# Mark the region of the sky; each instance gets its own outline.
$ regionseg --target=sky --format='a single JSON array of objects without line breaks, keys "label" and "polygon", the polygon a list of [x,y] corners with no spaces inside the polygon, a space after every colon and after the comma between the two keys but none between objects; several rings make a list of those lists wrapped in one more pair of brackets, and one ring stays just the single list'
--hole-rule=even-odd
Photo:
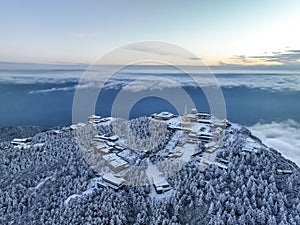
[{"label": "sky", "polygon": [[[120,46],[141,41],[159,41],[166,42],[180,46],[194,53],[209,65],[300,65],[300,1],[296,0],[234,1],[236,0],[189,1],[167,0],[163,1],[121,0],[115,0],[63,1],[59,0],[43,1],[0,0],[0,62],[19,62],[57,64],[89,64],[99,57]],[[122,56],[117,59],[122,64]],[[183,62],[184,65],[190,62]]]}]

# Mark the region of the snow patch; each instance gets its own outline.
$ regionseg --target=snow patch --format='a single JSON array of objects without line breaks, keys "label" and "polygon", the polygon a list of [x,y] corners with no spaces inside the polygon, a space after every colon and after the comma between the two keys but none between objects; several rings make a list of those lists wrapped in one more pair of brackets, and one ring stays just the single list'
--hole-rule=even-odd
[{"label": "snow patch", "polygon": [[100,177],[95,177],[97,178],[93,178],[90,182],[87,187],[87,190],[86,190],[80,194],[73,194],[68,197],[64,202],[64,206],[67,207],[68,207],[68,205],[71,199],[79,197],[82,197],[86,195],[92,194],[93,190],[98,188],[97,185],[97,183],[101,180],[103,179]]}]

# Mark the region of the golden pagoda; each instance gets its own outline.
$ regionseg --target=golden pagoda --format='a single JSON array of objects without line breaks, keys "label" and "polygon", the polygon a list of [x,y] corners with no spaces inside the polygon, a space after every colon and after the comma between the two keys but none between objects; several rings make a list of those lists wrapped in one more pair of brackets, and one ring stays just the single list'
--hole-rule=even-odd
[{"label": "golden pagoda", "polygon": [[183,116],[181,118],[181,127],[184,128],[191,128],[191,122],[188,116],[187,107],[185,107],[185,110]]}]

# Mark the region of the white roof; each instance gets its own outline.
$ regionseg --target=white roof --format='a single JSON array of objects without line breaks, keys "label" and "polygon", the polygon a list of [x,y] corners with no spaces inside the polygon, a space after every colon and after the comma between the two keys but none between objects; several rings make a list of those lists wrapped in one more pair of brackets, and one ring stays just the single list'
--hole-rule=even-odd
[{"label": "white roof", "polygon": [[25,142],[31,140],[28,138],[15,138],[11,141],[14,142]]},{"label": "white roof", "polygon": [[277,169],[277,172],[280,173],[290,173],[290,174],[294,172],[292,170],[282,169]]},{"label": "white roof", "polygon": [[243,146],[242,151],[252,152],[257,153],[258,151],[258,150],[251,147],[244,147]]},{"label": "white roof", "polygon": [[102,156],[105,161],[110,161],[114,160],[112,156],[111,155],[113,154],[110,154]]},{"label": "white roof", "polygon": [[197,113],[197,109],[193,108],[192,107],[191,112],[192,113],[194,113],[192,112]]},{"label": "white roof", "polygon": [[158,114],[154,114],[152,115],[160,117],[165,118],[169,118],[174,116],[172,113],[168,112],[162,112]]},{"label": "white roof", "polygon": [[106,181],[108,181],[114,184],[119,186],[120,185],[126,181],[124,179],[120,177],[116,177],[115,175],[111,173],[108,173],[103,175],[103,179]]},{"label": "white roof", "polygon": [[192,125],[191,130],[191,131],[195,133],[199,132],[200,126],[200,124],[198,123],[196,123]]},{"label": "white roof", "polygon": [[95,135],[94,138],[96,139],[100,138],[98,139],[102,139],[111,141],[115,141],[119,138],[117,137],[119,136],[115,135],[107,137],[103,135]]},{"label": "white roof", "polygon": [[199,135],[204,136],[212,136],[212,133],[208,132],[200,132]]},{"label": "white roof", "polygon": [[127,164],[127,162],[118,156],[114,153],[111,154],[105,155],[104,154],[103,159],[105,159],[106,161],[113,162],[111,161],[116,161],[120,164]]},{"label": "white roof", "polygon": [[110,165],[115,168],[122,167],[128,164],[126,163],[128,162],[122,161],[118,161],[114,160],[110,162]]},{"label": "white roof", "polygon": [[124,150],[125,148],[121,146],[117,145],[115,145],[114,148],[120,150]]},{"label": "white roof", "polygon": [[198,122],[201,123],[210,123],[213,122],[209,119],[199,119]]},{"label": "white roof", "polygon": [[157,187],[169,186],[169,184],[166,180],[162,180],[164,181],[160,181],[153,184]]},{"label": "white roof", "polygon": [[93,115],[92,115],[88,118],[93,119],[101,119],[101,116]]},{"label": "white roof", "polygon": [[207,147],[212,147],[216,146],[216,143],[215,142],[212,142],[205,144],[205,148],[206,147],[209,148]]},{"label": "white roof", "polygon": [[192,118],[198,118],[196,114],[191,113],[187,115],[189,116],[187,117]]},{"label": "white roof", "polygon": [[203,112],[198,112],[198,115],[201,115],[210,116],[211,114]]},{"label": "white roof", "polygon": [[53,130],[54,133],[58,133],[56,134],[63,133],[59,130]]},{"label": "white roof", "polygon": [[77,125],[71,125],[70,128],[74,130],[75,129],[77,129]]},{"label": "white roof", "polygon": [[116,144],[115,143],[110,141],[106,141],[106,144],[109,146],[115,146]]},{"label": "white roof", "polygon": [[[102,147],[101,152],[108,153],[110,152],[110,149],[108,148],[103,148]],[[103,155],[103,157],[104,157],[104,156]]]},{"label": "white roof", "polygon": [[229,168],[225,165],[221,163],[217,162],[214,163],[214,164],[223,169],[227,169]]}]

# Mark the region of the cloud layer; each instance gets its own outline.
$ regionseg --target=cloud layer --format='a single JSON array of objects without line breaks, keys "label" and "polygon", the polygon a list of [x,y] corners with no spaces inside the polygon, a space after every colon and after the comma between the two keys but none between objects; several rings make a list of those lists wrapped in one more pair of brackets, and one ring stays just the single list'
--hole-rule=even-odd
[{"label": "cloud layer", "polygon": [[272,74],[257,73],[253,74],[246,74],[234,75],[226,76],[228,75],[221,76],[217,76],[218,81],[222,87],[235,87],[244,86],[250,88],[256,88],[264,90],[275,91],[280,91],[284,92],[289,91],[300,91],[300,74]]},{"label": "cloud layer", "polygon": [[273,121],[272,123],[258,123],[250,127],[249,128],[254,135],[259,137],[265,144],[276,149],[277,150],[282,153],[283,156],[289,159],[294,162],[300,167],[300,124],[292,120],[286,120],[288,121],[278,122]]},{"label": "cloud layer", "polygon": [[[129,87],[134,91],[144,90],[150,87],[159,89],[173,87],[177,85],[178,87],[197,86],[197,84],[188,76],[183,74],[183,72],[177,69],[160,67],[155,68],[138,66],[140,67],[126,68],[118,72],[114,77],[107,82],[103,79],[107,76],[102,76],[105,72],[94,71],[90,80],[80,88],[84,88],[99,87],[100,84],[106,83],[106,87],[116,89],[123,87],[135,80],[142,80]],[[263,71],[257,71],[253,72],[234,73],[229,73],[219,72],[216,76],[218,83],[223,87],[228,88],[244,86],[250,88],[256,88],[264,90],[285,92],[290,91],[300,91],[300,72],[294,72],[270,73]],[[50,89],[31,92],[31,94],[36,93],[55,91],[67,91],[71,90],[70,85],[78,83],[85,72],[84,70],[40,70],[0,71],[0,83],[15,84],[54,84]],[[214,82],[200,71],[196,70],[192,72],[196,74],[200,77],[202,87],[203,86],[211,86]],[[148,76],[152,78],[152,82],[147,81]],[[146,77],[147,82],[143,81]],[[60,84],[56,86],[55,84]]]},{"label": "cloud layer", "polygon": [[231,59],[238,63],[243,63],[241,64],[248,63],[254,63],[258,61],[268,64],[269,63],[274,63],[284,65],[300,65],[300,50],[296,49],[291,49],[282,52],[278,52],[266,53],[262,55],[251,55],[253,56],[239,55],[233,56]]}]

